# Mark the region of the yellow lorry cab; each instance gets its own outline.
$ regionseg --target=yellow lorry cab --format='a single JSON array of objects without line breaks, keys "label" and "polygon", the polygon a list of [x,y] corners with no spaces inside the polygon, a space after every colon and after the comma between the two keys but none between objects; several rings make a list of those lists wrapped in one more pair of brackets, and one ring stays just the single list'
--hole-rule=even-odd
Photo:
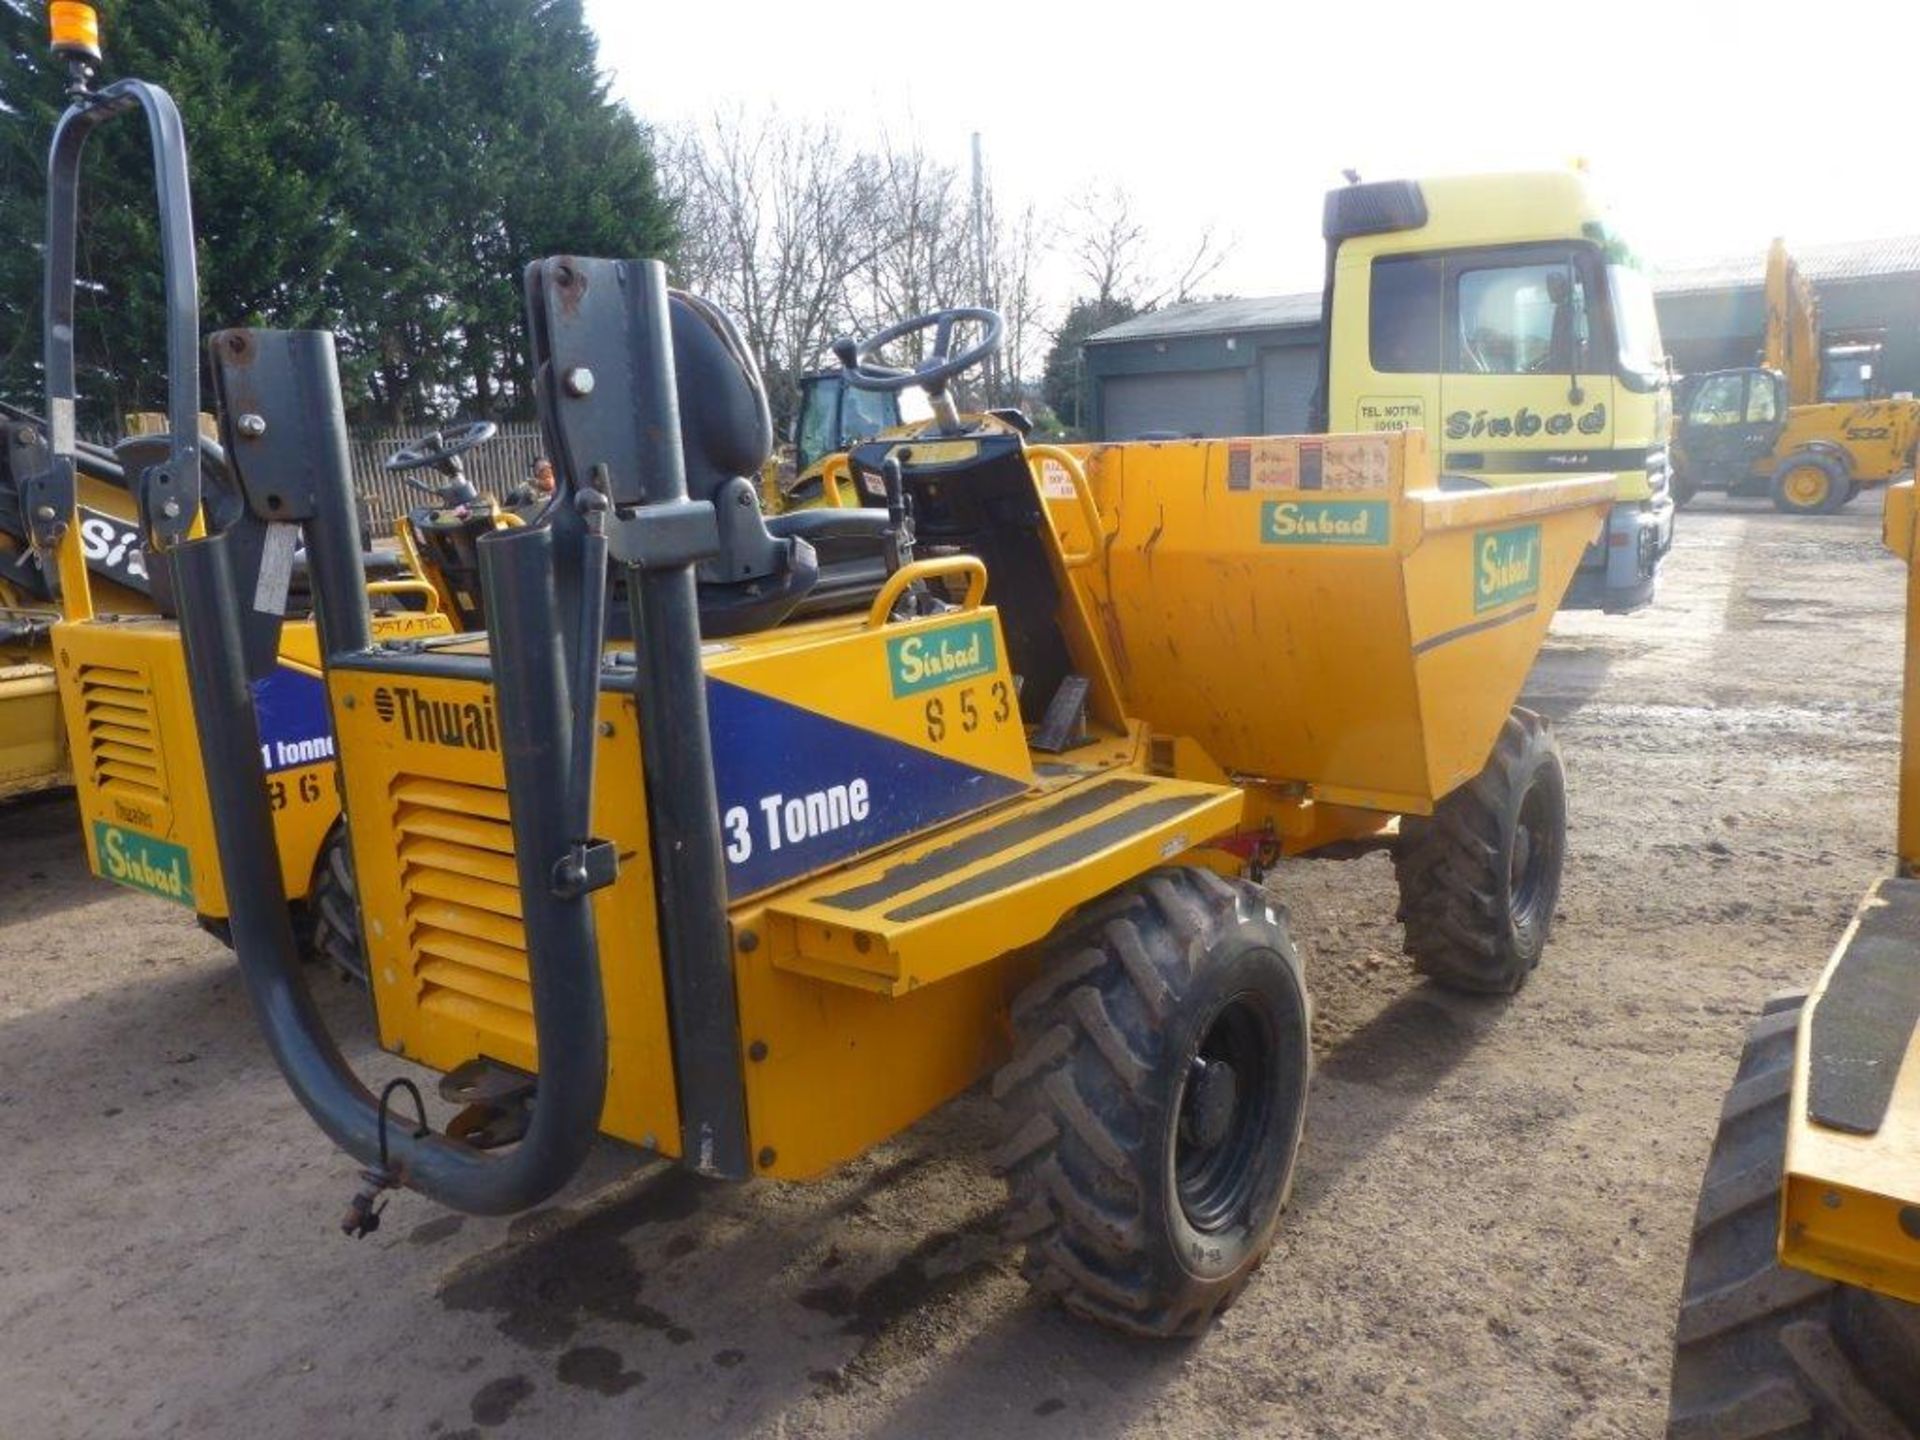
[{"label": "yellow lorry cab", "polygon": [[1517,485],[1574,475],[1611,474],[1618,486],[1604,535],[1588,551],[1563,605],[1624,612],[1648,604],[1674,529],[1667,440],[1671,411],[1668,376],[1648,277],[1614,229],[1587,175],[1570,170],[1357,183],[1328,193],[1322,224],[1327,246],[1320,412],[1314,428],[1338,432],[1424,429],[1437,449],[1444,485],[1456,488]]}]

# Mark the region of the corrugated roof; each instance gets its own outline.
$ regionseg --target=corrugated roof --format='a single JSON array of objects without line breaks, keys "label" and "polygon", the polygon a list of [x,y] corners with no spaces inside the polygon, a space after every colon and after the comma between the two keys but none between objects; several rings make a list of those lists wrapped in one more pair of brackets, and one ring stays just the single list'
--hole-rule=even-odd
[{"label": "corrugated roof", "polygon": [[[1816,284],[1920,273],[1920,234],[1867,240],[1802,246],[1789,243],[1789,249],[1803,274]],[[1657,266],[1653,282],[1657,293],[1681,293],[1761,286],[1764,282],[1767,247],[1763,244],[1746,253]]]},{"label": "corrugated roof", "polygon": [[[1270,297],[1251,297],[1175,305],[1132,318],[1089,336],[1088,345],[1310,325],[1319,321],[1321,298],[1317,291]],[[1816,284],[1920,273],[1920,234],[1869,240],[1790,247],[1803,273]],[[1758,287],[1764,283],[1766,248],[1764,244],[1748,253],[1657,266],[1653,286],[1659,295]]]},{"label": "corrugated roof", "polygon": [[1243,298],[1180,304],[1137,316],[1089,336],[1089,344],[1210,334],[1317,323],[1320,315],[1321,296],[1318,291],[1280,296]]}]

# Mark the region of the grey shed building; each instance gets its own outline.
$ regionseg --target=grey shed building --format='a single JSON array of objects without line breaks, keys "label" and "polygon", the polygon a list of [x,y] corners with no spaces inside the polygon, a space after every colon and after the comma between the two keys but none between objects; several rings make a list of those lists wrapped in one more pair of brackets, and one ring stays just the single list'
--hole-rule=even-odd
[{"label": "grey shed building", "polygon": [[[1304,432],[1319,365],[1320,294],[1314,293],[1184,304],[1136,317],[1091,336],[1082,352],[1086,431],[1092,438],[1118,440],[1153,434],[1283,434]],[[1827,360],[1825,385],[1832,398],[1920,391],[1920,235],[1893,239],[1795,248],[1793,254],[1817,292]],[[1764,336],[1764,244],[1750,254],[1668,268],[1655,274],[1656,302],[1664,340],[1679,374],[1755,363]]]}]

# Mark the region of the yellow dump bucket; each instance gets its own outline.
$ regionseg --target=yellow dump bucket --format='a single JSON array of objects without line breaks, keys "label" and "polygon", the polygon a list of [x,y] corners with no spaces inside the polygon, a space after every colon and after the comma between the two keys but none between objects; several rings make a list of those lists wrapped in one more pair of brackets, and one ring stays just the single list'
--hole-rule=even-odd
[{"label": "yellow dump bucket", "polygon": [[1482,768],[1585,548],[1598,534],[1613,493],[1612,477],[1443,493],[1435,479],[1423,434],[1390,434],[1120,444],[1034,458],[1068,554],[1085,558],[1069,572],[1103,629],[1127,709],[1162,732],[1192,737],[1233,774],[1251,781],[1300,787],[1316,801],[1380,811],[1420,813]]}]

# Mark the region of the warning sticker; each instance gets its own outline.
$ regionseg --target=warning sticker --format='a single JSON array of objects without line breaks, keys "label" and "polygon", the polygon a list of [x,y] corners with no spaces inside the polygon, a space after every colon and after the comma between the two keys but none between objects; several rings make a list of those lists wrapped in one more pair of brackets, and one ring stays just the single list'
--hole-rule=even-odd
[{"label": "warning sticker", "polygon": [[1076,489],[1071,475],[1065,466],[1052,459],[1042,459],[1041,464],[1041,490],[1046,499],[1053,500],[1072,500],[1076,498]]},{"label": "warning sticker", "polygon": [[1250,471],[1251,487],[1256,490],[1294,489],[1299,487],[1298,443],[1292,440],[1258,439],[1251,442]]},{"label": "warning sticker", "polygon": [[1227,485],[1228,490],[1244,491],[1250,488],[1251,460],[1251,443],[1246,441],[1233,441],[1228,444],[1228,462]]},{"label": "warning sticker", "polygon": [[1320,489],[1331,491],[1356,492],[1384,491],[1388,488],[1390,467],[1389,444],[1386,440],[1367,437],[1331,438],[1325,441]]}]

